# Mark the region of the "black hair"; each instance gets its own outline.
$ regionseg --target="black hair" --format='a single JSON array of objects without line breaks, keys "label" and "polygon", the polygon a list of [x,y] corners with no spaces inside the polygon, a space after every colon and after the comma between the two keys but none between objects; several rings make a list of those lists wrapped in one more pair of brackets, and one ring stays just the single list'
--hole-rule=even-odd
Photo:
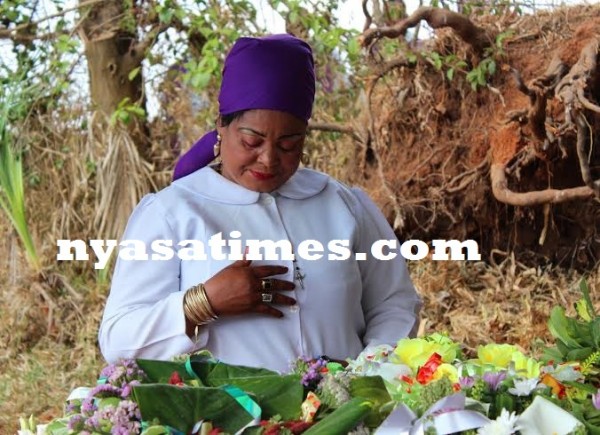
[{"label": "black hair", "polygon": [[220,126],[222,127],[226,127],[230,125],[233,121],[242,117],[248,110],[243,110],[235,112],[229,114],[223,115],[220,116]]}]

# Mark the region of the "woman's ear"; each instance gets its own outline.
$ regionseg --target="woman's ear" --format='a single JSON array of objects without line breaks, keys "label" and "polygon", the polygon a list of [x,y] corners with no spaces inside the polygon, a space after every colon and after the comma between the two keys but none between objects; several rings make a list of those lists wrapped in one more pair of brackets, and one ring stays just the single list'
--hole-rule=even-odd
[{"label": "woman's ear", "polygon": [[224,128],[222,125],[222,119],[219,115],[216,121],[216,129],[218,134],[222,137],[223,132]]}]

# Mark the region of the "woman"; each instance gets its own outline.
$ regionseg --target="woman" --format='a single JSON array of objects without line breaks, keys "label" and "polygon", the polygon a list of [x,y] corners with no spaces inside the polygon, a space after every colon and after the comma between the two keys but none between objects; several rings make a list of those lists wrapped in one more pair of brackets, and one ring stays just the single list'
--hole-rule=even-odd
[{"label": "woman", "polygon": [[[325,354],[334,359],[355,358],[366,346],[387,343],[391,344],[415,330],[420,303],[401,256],[389,261],[377,260],[370,253],[372,244],[378,240],[396,239],[393,232],[373,202],[361,190],[351,189],[324,174],[299,167],[314,98],[315,82],[312,52],[306,42],[285,34],[260,38],[240,38],[227,56],[219,98],[220,112],[216,131],[206,134],[176,165],[175,181],[164,190],[144,197],[132,214],[123,239],[143,241],[146,246],[172,246],[177,255],[159,254],[141,262],[118,259],[99,334],[100,347],[107,361],[135,357],[163,359],[204,348],[225,362],[288,371],[290,363],[300,356],[314,357]],[[258,243],[271,241],[279,246],[278,259],[252,260]],[[221,159],[218,165],[206,166],[216,155]],[[356,260],[355,253],[366,253],[364,260]]]}]

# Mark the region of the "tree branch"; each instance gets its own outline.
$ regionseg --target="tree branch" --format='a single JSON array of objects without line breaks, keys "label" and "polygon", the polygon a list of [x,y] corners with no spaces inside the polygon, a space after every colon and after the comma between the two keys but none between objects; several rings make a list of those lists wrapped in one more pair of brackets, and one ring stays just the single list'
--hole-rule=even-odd
[{"label": "tree branch", "polygon": [[83,7],[89,6],[100,3],[106,2],[108,0],[88,0],[75,6],[63,10],[54,14],[49,15],[34,22],[24,23],[13,28],[7,28],[0,25],[0,39],[10,39],[19,42],[31,42],[35,40],[48,40],[56,38],[56,36],[70,33],[69,31],[59,32],[51,32],[40,35],[31,34],[26,32],[29,28],[34,27],[46,21],[63,16],[70,12],[77,10]]},{"label": "tree branch", "polygon": [[372,23],[372,18],[368,10],[367,6],[368,0],[362,0],[362,10],[365,17],[365,22],[363,30],[363,32],[367,30],[370,26]]},{"label": "tree branch", "polygon": [[331,123],[324,123],[314,122],[310,121],[308,127],[309,130],[313,130],[331,132],[337,132],[350,135],[356,140],[360,142],[364,142],[363,138],[357,133],[353,127],[346,125]]}]

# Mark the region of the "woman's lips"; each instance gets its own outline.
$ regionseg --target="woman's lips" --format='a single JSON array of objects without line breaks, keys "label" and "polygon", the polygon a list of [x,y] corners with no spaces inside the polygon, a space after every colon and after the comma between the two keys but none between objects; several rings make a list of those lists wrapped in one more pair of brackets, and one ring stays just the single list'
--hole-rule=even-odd
[{"label": "woman's lips", "polygon": [[255,178],[259,180],[266,180],[271,179],[276,176],[274,174],[266,173],[261,172],[253,170],[249,170],[250,174]]}]

